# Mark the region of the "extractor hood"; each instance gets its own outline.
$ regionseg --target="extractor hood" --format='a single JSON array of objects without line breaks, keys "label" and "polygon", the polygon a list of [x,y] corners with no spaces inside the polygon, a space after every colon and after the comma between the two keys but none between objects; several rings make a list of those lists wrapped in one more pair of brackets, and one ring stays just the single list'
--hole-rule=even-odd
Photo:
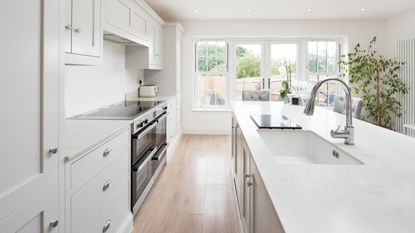
[{"label": "extractor hood", "polygon": [[120,44],[127,45],[141,45],[131,40],[125,38],[118,35],[106,32],[104,34],[104,40]]}]

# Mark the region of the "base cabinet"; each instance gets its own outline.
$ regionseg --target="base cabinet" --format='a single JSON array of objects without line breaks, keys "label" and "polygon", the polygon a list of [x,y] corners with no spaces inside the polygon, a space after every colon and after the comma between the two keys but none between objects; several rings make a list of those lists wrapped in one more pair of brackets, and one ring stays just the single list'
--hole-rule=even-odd
[{"label": "base cabinet", "polygon": [[72,161],[68,161],[65,166],[66,188],[65,186],[66,200],[66,232],[71,233],[108,232],[119,232],[126,221],[132,220],[132,216],[130,210],[130,182],[129,178],[131,145],[130,147],[130,131],[128,128],[123,131],[106,142],[89,152]]},{"label": "base cabinet", "polygon": [[60,151],[59,144],[59,110],[60,106],[59,97],[60,79],[59,64],[60,33],[59,26],[61,1],[51,0],[29,0],[25,1],[0,1],[0,23],[2,30],[0,67],[2,71],[0,90],[1,119],[0,142],[1,153],[0,158],[0,232],[10,233],[17,232],[58,232],[62,226],[60,217],[58,212],[59,208],[58,200],[59,162]]},{"label": "base cabinet", "polygon": [[232,120],[233,121],[232,140],[232,151],[231,162],[235,164],[233,171],[236,195],[238,200],[241,221],[243,226],[242,227],[245,233],[284,233],[284,231],[261,176],[240,128],[234,114]]},{"label": "base cabinet", "polygon": [[58,226],[60,223],[58,217],[58,186],[56,185],[43,194],[30,201],[29,203],[16,211],[10,216],[0,222],[0,226],[1,232],[5,232],[9,233],[13,232],[26,233],[55,233],[59,232]]}]

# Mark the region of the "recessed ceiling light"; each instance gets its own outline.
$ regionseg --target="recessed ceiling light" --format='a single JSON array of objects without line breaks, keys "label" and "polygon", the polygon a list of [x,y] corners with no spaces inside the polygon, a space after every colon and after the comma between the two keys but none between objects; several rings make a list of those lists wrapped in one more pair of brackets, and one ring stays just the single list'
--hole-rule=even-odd
[{"label": "recessed ceiling light", "polygon": [[367,8],[362,8],[361,10],[362,12],[366,12],[367,10]]},{"label": "recessed ceiling light", "polygon": [[312,8],[308,8],[307,10],[308,12],[312,12]]},{"label": "recessed ceiling light", "polygon": [[249,7],[247,10],[247,12],[251,12],[252,11]]},{"label": "recessed ceiling light", "polygon": [[198,13],[198,9],[194,9],[194,13]]}]

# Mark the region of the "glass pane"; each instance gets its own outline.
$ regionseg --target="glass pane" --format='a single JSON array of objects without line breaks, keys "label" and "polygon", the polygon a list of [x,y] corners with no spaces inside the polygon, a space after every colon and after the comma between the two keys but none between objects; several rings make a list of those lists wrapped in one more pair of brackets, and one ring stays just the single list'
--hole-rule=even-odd
[{"label": "glass pane", "polygon": [[321,73],[327,73],[327,43],[324,41],[319,41],[318,44],[318,72]]},{"label": "glass pane", "polygon": [[[336,78],[337,58],[337,41],[309,41],[308,44],[308,65],[309,77],[308,81],[310,86],[314,86],[318,81],[323,80],[329,78]],[[318,105],[325,106],[332,106],[334,101],[334,97],[338,94],[338,87],[337,83],[330,82],[323,85],[319,90],[319,94],[317,95],[317,99]]]},{"label": "glass pane", "polygon": [[262,86],[261,68],[262,68],[262,44],[237,44],[235,54],[236,52],[236,77],[235,92],[234,94],[236,99],[241,99],[242,94],[242,90],[261,90]]},{"label": "glass pane", "polygon": [[327,65],[327,72],[331,74],[332,74],[336,73],[336,69],[337,53],[336,42],[332,41],[329,41],[327,44],[327,58],[328,56]]},{"label": "glass pane", "polygon": [[311,42],[308,42],[308,68],[309,72],[313,73],[317,73],[317,42],[313,41],[309,41]]},{"label": "glass pane", "polygon": [[196,47],[197,51],[197,72],[206,72],[215,73],[226,72],[226,55],[227,47],[226,42],[222,41],[201,41],[203,42],[198,42]]},{"label": "glass pane", "polygon": [[270,82],[271,100],[280,100],[279,93],[282,87],[282,82],[286,80],[289,84],[289,91],[295,94],[297,85],[297,56],[298,54],[297,49],[297,44],[290,43],[292,44],[286,43],[288,44],[271,44],[271,78]]},{"label": "glass pane", "polygon": [[200,108],[205,108],[224,107],[226,104],[225,98],[226,96],[226,76],[218,76],[202,75],[198,75],[197,77],[195,91],[195,107]]}]

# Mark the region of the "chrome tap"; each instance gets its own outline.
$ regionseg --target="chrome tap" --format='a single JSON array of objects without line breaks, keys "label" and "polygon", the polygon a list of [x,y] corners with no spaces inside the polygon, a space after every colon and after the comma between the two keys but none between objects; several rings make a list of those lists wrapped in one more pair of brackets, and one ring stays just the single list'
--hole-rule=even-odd
[{"label": "chrome tap", "polygon": [[310,94],[310,97],[305,108],[304,113],[307,115],[313,115],[314,111],[314,104],[318,90],[325,82],[331,81],[335,81],[341,83],[346,95],[346,126],[342,130],[340,125],[336,130],[331,130],[331,136],[334,138],[341,138],[345,139],[345,144],[350,145],[354,145],[354,128],[352,124],[352,104],[351,93],[350,89],[347,84],[343,81],[339,79],[335,78],[330,78],[318,82],[313,88]]}]

